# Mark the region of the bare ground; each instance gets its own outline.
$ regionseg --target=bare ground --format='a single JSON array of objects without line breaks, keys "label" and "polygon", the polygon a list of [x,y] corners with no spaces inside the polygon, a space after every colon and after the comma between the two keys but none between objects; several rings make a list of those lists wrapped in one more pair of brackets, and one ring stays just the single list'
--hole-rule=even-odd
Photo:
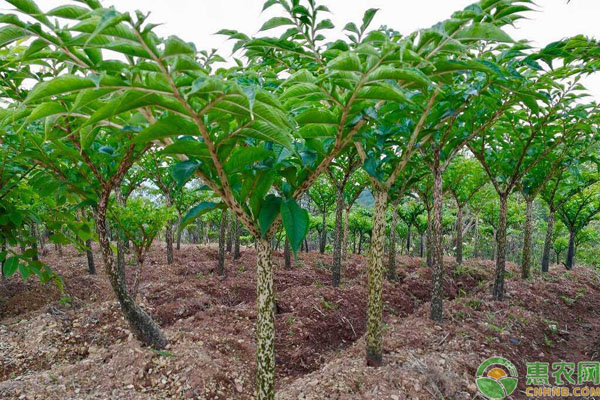
[{"label": "bare ground", "polygon": [[[284,271],[281,254],[276,253],[276,338],[278,399],[469,399],[477,397],[473,376],[478,365],[491,355],[501,355],[513,361],[524,375],[526,361],[598,361],[600,348],[600,283],[595,273],[582,267],[568,273],[556,265],[547,277],[521,281],[513,264],[508,267],[516,276],[507,281],[506,302],[494,302],[489,295],[494,266],[491,261],[475,260],[458,269],[449,257],[447,261],[445,320],[441,325],[429,321],[430,271],[419,258],[398,257],[399,281],[384,283],[384,366],[378,369],[366,367],[364,357],[366,257],[351,255],[344,265],[342,288],[336,289],[330,285],[330,255],[300,253],[292,271]],[[162,325],[171,343],[166,351],[158,352],[140,346],[129,333],[102,269],[101,257],[97,252],[98,276],[87,275],[85,256],[67,248],[62,257],[52,250],[42,258],[63,276],[71,303],[67,303],[53,286],[16,278],[0,284],[0,399],[252,399],[254,378],[255,250],[245,249],[240,260],[227,259],[228,277],[220,281],[214,274],[217,253],[215,248],[188,245],[175,252],[175,264],[166,266],[164,245],[156,244],[148,256],[140,289],[140,302]]]}]

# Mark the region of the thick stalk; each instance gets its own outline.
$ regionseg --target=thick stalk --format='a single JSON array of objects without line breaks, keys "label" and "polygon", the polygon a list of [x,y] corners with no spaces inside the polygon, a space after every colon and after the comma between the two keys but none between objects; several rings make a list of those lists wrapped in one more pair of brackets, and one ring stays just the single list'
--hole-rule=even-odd
[{"label": "thick stalk", "polygon": [[479,219],[478,215],[475,215],[474,230],[474,258],[479,258],[480,254],[479,247]]},{"label": "thick stalk", "polygon": [[344,206],[343,188],[338,188],[336,196],[336,213],[335,222],[334,243],[333,254],[332,277],[332,286],[337,287],[340,285],[341,277],[342,240],[342,222]]},{"label": "thick stalk", "polygon": [[574,265],[575,251],[575,239],[576,233],[574,228],[571,228],[570,231],[569,239],[569,243],[567,255],[566,266],[567,269],[570,270],[572,269]]},{"label": "thick stalk", "polygon": [[360,232],[359,233],[358,251],[359,256],[361,253],[362,255],[362,249],[363,235],[362,231]]},{"label": "thick stalk", "polygon": [[290,244],[288,239],[286,236],[284,247],[284,269],[287,270],[291,270],[291,257]]},{"label": "thick stalk", "polygon": [[226,249],[227,253],[231,253],[233,248],[233,242],[234,234],[235,222],[233,216],[231,216],[228,220],[227,236]]},{"label": "thick stalk", "polygon": [[234,245],[234,250],[233,259],[236,260],[240,258],[240,233],[241,227],[239,221],[236,216],[235,220]]},{"label": "thick stalk", "polygon": [[411,226],[412,225],[408,224],[407,235],[407,245],[406,243],[407,256],[411,256],[410,247],[411,249]]},{"label": "thick stalk", "polygon": [[[165,236],[167,255],[167,264],[172,264],[174,260],[173,241],[174,241],[173,234],[173,221],[169,219],[166,224]],[[172,202],[171,198],[168,194],[166,200],[167,206],[170,207],[172,206]]]},{"label": "thick stalk", "polygon": [[104,193],[99,203],[96,218],[97,229],[98,237],[106,272],[109,278],[112,287],[119,302],[125,318],[135,336],[142,342],[147,345],[152,346],[158,349],[163,349],[167,344],[167,340],[157,323],[137,304],[127,291],[124,275],[116,270],[114,256],[107,234],[106,219],[106,213],[109,196],[110,193]]},{"label": "thick stalk", "polygon": [[550,257],[550,253],[552,245],[552,240],[554,233],[555,213],[552,209],[548,217],[547,230],[544,245],[542,260],[542,264],[541,268],[542,272],[548,272],[549,270]]},{"label": "thick stalk", "polygon": [[270,240],[266,239],[257,239],[257,313],[257,324],[256,328],[257,340],[256,346],[257,350],[256,400],[273,400],[275,396],[275,348],[274,344],[275,336],[275,308],[273,286],[273,268],[271,260]]},{"label": "thick stalk", "polygon": [[375,199],[371,245],[369,256],[368,277],[367,320],[366,347],[366,353],[367,365],[377,367],[381,366],[382,360],[382,294],[384,275],[383,251],[385,239],[385,217],[387,205],[387,191],[376,190],[374,195]]},{"label": "thick stalk", "polygon": [[131,295],[134,300],[136,300],[139,292],[139,285],[141,280],[141,276],[143,269],[143,256],[139,253],[139,249],[138,251],[137,262],[137,268],[134,275],[134,280],[131,291]]},{"label": "thick stalk", "polygon": [[456,261],[459,266],[463,263],[463,207],[459,204],[457,213],[456,232],[457,230],[456,239]]},{"label": "thick stalk", "polygon": [[166,240],[167,260],[167,264],[172,264],[174,260],[173,247],[173,227],[171,221],[168,221],[166,225],[165,236]]},{"label": "thick stalk", "polygon": [[225,209],[222,213],[220,224],[219,238],[218,243],[219,248],[218,257],[218,263],[217,272],[219,276],[223,277],[226,275],[225,266],[225,242],[226,238],[227,216],[227,212]]},{"label": "thick stalk", "polygon": [[436,157],[433,172],[434,183],[433,190],[433,210],[431,232],[431,262],[433,285],[430,317],[434,321],[441,321],[443,312],[443,284],[444,278],[442,224],[443,193],[442,188],[442,171],[439,165],[438,157]]},{"label": "thick stalk", "polygon": [[344,214],[343,238],[342,249],[342,256],[345,261],[347,259],[348,249],[349,226],[349,217],[350,209],[346,207]]},{"label": "thick stalk", "polygon": [[181,240],[182,234],[181,223],[182,219],[181,215],[178,216],[177,231],[177,239],[176,248],[178,250],[180,250],[181,246]]},{"label": "thick stalk", "polygon": [[495,228],[493,228],[492,237],[493,235],[493,240],[492,244],[491,255],[490,259],[493,261],[496,260],[497,254],[497,229]]},{"label": "thick stalk", "polygon": [[326,212],[327,211],[323,210],[322,215],[322,230],[320,240],[320,245],[319,250],[321,254],[324,254],[326,246],[326,239],[327,235],[326,228]]},{"label": "thick stalk", "polygon": [[[45,248],[45,229],[43,225],[40,229],[39,234],[40,249],[41,249],[43,255]],[[57,251],[60,247],[57,246]],[[62,250],[60,254],[62,257]],[[60,245],[58,242],[57,245]]]},{"label": "thick stalk", "polygon": [[523,245],[522,256],[521,275],[522,279],[527,279],[530,277],[531,269],[532,238],[533,234],[533,198],[528,197],[526,200],[526,216],[524,234],[524,240]]},{"label": "thick stalk", "polygon": [[[7,258],[6,255],[5,256],[0,263],[0,274],[2,275],[2,279],[3,281],[7,279],[6,278],[4,274],[4,267],[5,259]],[[4,252],[7,250],[6,241],[4,238],[2,241],[2,245],[0,251]]]},{"label": "thick stalk", "polygon": [[394,204],[392,208],[392,217],[390,229],[389,243],[388,256],[388,279],[393,281],[397,279],[396,264],[396,243],[398,219],[398,213],[397,206]]},{"label": "thick stalk", "polygon": [[506,223],[507,203],[508,194],[504,194],[500,196],[500,212],[497,230],[496,231],[496,268],[493,292],[493,296],[495,300],[502,301],[504,293],[504,280],[506,260],[506,231],[507,227]]},{"label": "thick stalk", "polygon": [[[122,230],[117,227],[116,228],[117,254],[116,273],[122,276],[123,281],[125,281],[125,257],[126,249],[123,236]],[[127,205],[121,191],[120,185],[117,185],[114,190],[117,203],[119,207],[123,208]]]},{"label": "thick stalk", "polygon": [[85,242],[88,268],[88,273],[92,275],[96,275],[96,270],[93,253],[92,250],[92,240],[88,238]]},{"label": "thick stalk", "polygon": [[432,247],[433,243],[432,232],[432,215],[433,211],[428,209],[427,213],[428,217],[426,233],[426,250],[427,266],[430,267],[432,266]]}]

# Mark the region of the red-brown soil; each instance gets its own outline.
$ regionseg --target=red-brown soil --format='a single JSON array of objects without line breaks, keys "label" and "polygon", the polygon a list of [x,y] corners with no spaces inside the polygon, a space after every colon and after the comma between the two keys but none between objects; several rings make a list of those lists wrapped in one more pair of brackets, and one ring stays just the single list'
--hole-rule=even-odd
[{"label": "red-brown soil", "polygon": [[[342,287],[332,288],[328,268],[332,255],[300,253],[292,271],[283,270],[282,255],[275,253],[276,337],[278,399],[469,399],[477,397],[473,377],[478,364],[492,355],[504,356],[517,364],[520,374],[525,375],[525,361],[597,361],[600,348],[600,283],[595,272],[582,267],[568,273],[557,265],[547,277],[521,281],[516,273],[507,282],[505,302],[494,302],[489,295],[494,266],[492,262],[476,260],[458,268],[447,258],[445,320],[441,325],[429,321],[430,271],[419,258],[398,257],[399,279],[384,285],[384,366],[376,370],[365,366],[364,357],[366,257],[350,255],[344,266]],[[16,277],[0,284],[0,399],[252,399],[254,378],[255,250],[245,249],[240,260],[227,259],[228,277],[222,280],[215,277],[216,248],[187,245],[175,253],[175,264],[166,265],[164,245],[156,244],[148,256],[141,283],[139,301],[162,325],[171,343],[164,353],[141,347],[129,332],[103,272],[100,254],[96,253],[98,276],[87,275],[85,256],[67,248],[61,257],[53,250],[41,259],[63,276],[69,301],[65,300],[53,285],[40,285],[34,278],[25,283]],[[516,272],[516,266],[510,264],[509,271]],[[525,388],[523,378],[518,390]]]}]

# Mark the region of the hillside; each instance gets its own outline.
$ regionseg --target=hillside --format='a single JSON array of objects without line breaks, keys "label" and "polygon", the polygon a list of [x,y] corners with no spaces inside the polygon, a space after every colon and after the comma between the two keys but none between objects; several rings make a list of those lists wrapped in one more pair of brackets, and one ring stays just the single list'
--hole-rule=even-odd
[{"label": "hillside", "polygon": [[[600,284],[595,273],[580,267],[568,273],[556,265],[545,279],[537,276],[526,282],[513,277],[507,281],[506,302],[491,301],[490,291],[494,266],[488,261],[470,261],[458,269],[446,258],[450,272],[445,283],[446,302],[445,321],[440,325],[429,320],[430,271],[419,258],[398,257],[400,279],[384,286],[384,366],[377,370],[365,366],[364,357],[366,257],[352,255],[343,268],[342,287],[332,288],[328,269],[332,256],[301,252],[292,272],[283,270],[281,254],[276,253],[276,339],[278,399],[466,399],[475,398],[474,372],[480,362],[492,355],[501,355],[511,360],[524,372],[524,361],[589,360],[597,354],[599,339]],[[255,272],[254,249],[244,249],[240,261],[227,260],[228,277],[222,281],[215,278],[216,249],[187,245],[175,253],[175,264],[165,265],[163,244],[155,244],[148,258],[138,299],[162,325],[171,343],[165,352],[142,348],[129,332],[101,267],[97,276],[87,275],[85,257],[69,247],[61,257],[53,250],[42,259],[63,275],[69,299],[63,298],[52,285],[41,286],[33,279],[25,283],[15,279],[0,283],[0,398],[29,399],[185,399],[252,399],[254,378]],[[510,272],[517,272],[516,266],[510,265]]]}]

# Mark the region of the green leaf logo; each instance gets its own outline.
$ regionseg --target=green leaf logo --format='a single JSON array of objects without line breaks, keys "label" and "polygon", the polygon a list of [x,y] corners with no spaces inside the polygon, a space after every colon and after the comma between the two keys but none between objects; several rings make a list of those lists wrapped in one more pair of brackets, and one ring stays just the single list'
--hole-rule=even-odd
[{"label": "green leaf logo", "polygon": [[504,399],[511,395],[516,389],[518,382],[518,374],[515,366],[509,361],[501,357],[493,357],[484,361],[479,367],[476,373],[476,384],[481,394],[490,399]]}]

